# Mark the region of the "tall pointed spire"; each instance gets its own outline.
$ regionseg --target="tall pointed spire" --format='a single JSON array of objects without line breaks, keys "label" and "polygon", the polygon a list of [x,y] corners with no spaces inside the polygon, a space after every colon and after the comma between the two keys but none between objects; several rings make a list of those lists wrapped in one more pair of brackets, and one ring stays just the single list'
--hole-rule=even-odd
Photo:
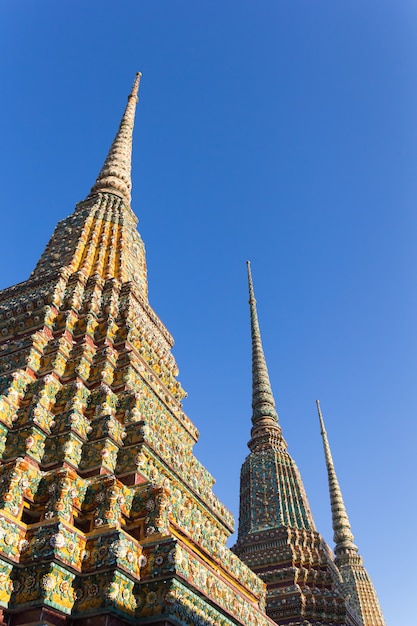
[{"label": "tall pointed spire", "polygon": [[250,451],[242,466],[240,478],[240,501],[238,539],[232,551],[263,579],[267,586],[266,612],[277,624],[302,623],[329,625],[360,626],[358,621],[347,621],[346,601],[341,592],[341,576],[335,566],[329,549],[317,532],[299,471],[288,450],[279,424],[262,344],[250,265],[247,261],[252,348],[252,382],[253,386],[251,439],[248,444]]},{"label": "tall pointed spire", "polygon": [[345,594],[349,606],[362,621],[363,626],[385,626],[385,622],[376,592],[371,579],[363,564],[362,558],[359,554],[357,546],[353,542],[353,536],[338,480],[336,474],[319,401],[316,401],[320,424],[328,476],[335,546],[335,563],[339,570],[343,580]]},{"label": "tall pointed spire", "polygon": [[90,195],[100,191],[106,191],[114,193],[129,203],[130,203],[131,181],[131,168],[132,138],[136,106],[138,99],[138,93],[141,73],[137,72],[135,80],[131,92],[128,97],[128,102],[117,133],[108,153],[107,157],[94,185],[91,190]]},{"label": "tall pointed spire", "polygon": [[281,429],[278,423],[278,416],[276,411],[274,398],[271,386],[262,343],[258,318],[251,271],[250,261],[247,262],[250,314],[252,346],[252,421],[253,427],[251,433],[251,441],[248,446],[252,449],[265,440],[265,435],[268,439],[273,434],[279,438],[281,446],[286,450],[287,446],[281,434]]},{"label": "tall pointed spire", "polygon": [[328,475],[334,537],[336,555],[349,551],[357,553],[359,548],[353,543],[353,536],[338,480],[336,474],[329,444],[322,414],[319,400],[316,400],[317,407],[321,429],[325,457]]}]

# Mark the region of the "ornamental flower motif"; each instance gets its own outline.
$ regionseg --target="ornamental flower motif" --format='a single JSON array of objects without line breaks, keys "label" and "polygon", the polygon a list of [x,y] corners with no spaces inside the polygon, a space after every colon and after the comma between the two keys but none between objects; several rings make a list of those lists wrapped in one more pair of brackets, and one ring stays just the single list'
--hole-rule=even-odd
[{"label": "ornamental flower motif", "polygon": [[49,542],[52,548],[53,547],[60,548],[64,547],[66,543],[66,539],[62,533],[59,533],[52,535]]},{"label": "ornamental flower motif", "polygon": [[24,581],[25,586],[27,589],[31,589],[35,586],[36,580],[34,576],[28,576]]},{"label": "ornamental flower motif", "polygon": [[141,420],[141,414],[139,410],[135,408],[130,411],[130,420],[133,422],[137,422]]},{"label": "ornamental flower motif", "polygon": [[70,586],[68,581],[62,581],[59,586],[60,593],[67,594],[70,589]]},{"label": "ornamental flower motif", "polygon": [[177,599],[176,592],[174,591],[168,591],[166,595],[165,596],[165,600],[166,604],[171,605],[175,603]]},{"label": "ornamental flower motif", "polygon": [[176,550],[174,547],[168,554],[167,558],[169,563],[174,564],[176,560]]},{"label": "ornamental flower motif", "polygon": [[44,590],[49,591],[53,589],[55,585],[55,581],[54,577],[50,574],[47,574],[42,577],[41,582],[41,586]]},{"label": "ornamental flower motif", "polygon": [[152,605],[156,603],[157,599],[157,595],[155,592],[151,591],[146,595],[146,604],[148,605]]},{"label": "ornamental flower motif", "polygon": [[143,554],[139,557],[138,562],[140,568],[144,568],[146,566],[147,562],[147,557]]},{"label": "ornamental flower motif", "polygon": [[155,564],[158,566],[162,564],[164,559],[163,558],[162,556],[157,556],[155,559]]},{"label": "ornamental flower motif", "polygon": [[112,544],[110,549],[116,557],[120,558],[124,558],[127,554],[127,550],[126,546],[122,541],[118,540]]},{"label": "ornamental flower motif", "polygon": [[87,592],[89,596],[96,596],[99,590],[98,586],[96,584],[93,584],[89,585]]}]

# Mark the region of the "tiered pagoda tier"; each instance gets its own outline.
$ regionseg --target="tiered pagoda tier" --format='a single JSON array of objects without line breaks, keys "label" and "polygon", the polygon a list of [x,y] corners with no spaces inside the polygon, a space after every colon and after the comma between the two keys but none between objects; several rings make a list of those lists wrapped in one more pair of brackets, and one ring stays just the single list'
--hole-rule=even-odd
[{"label": "tiered pagoda tier", "polygon": [[9,626],[79,624],[115,626],[133,624],[223,626],[270,626],[274,623],[265,615],[265,584],[224,545],[233,528],[233,517],[212,493],[213,478],[192,453],[199,434],[181,407],[184,391],[177,379],[178,369],[171,351],[173,339],[149,304],[144,244],[136,228],[137,220],[130,206],[132,134],[140,75],[136,77],[117,135],[90,194],[57,226],[30,279],[0,293],[0,606],[3,610],[3,623]]},{"label": "tiered pagoda tier", "polygon": [[344,595],[342,579],[327,545],[316,530],[299,471],[288,451],[279,423],[262,344],[250,267],[248,262],[249,297],[252,343],[252,426],[249,444],[250,453],[243,464],[241,472],[239,528],[237,543],[232,550],[267,583],[267,613],[277,624],[314,626],[361,625],[360,621],[350,609]]},{"label": "tiered pagoda tier", "polygon": [[342,576],[345,593],[353,610],[360,615],[363,626],[386,626],[374,586],[354,543],[354,539],[336,473],[319,401],[316,401],[320,423],[322,437],[328,477],[335,547],[335,562]]}]

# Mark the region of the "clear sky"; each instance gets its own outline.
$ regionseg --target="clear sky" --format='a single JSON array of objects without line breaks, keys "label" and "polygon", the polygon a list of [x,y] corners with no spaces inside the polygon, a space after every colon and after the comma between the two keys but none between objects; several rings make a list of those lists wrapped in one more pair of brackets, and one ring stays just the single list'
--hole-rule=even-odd
[{"label": "clear sky", "polygon": [[183,406],[202,434],[194,452],[216,478],[215,492],[238,518],[239,469],[247,453],[251,416],[250,343],[245,260],[251,261],[264,347],[281,423],[291,453],[300,468],[318,529],[333,546],[326,473],[314,400],[319,397],[355,539],[377,589],[388,626],[413,626],[415,618],[416,507],[417,235],[417,4],[410,0],[235,0],[115,1],[100,0],[60,2],[7,1],[0,8],[1,247],[1,287],[25,280],[31,272],[57,221],[72,212],[76,202],[86,197],[115,134],[136,70],[143,71],[134,140],[132,202],[147,249],[151,304],[176,339],[175,351],[182,383],[189,394]]}]

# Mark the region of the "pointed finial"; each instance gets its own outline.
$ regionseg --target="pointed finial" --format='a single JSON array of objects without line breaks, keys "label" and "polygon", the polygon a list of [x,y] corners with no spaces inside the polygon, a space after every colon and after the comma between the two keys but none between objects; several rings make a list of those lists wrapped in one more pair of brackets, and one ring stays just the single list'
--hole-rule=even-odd
[{"label": "pointed finial", "polygon": [[320,405],[320,401],[318,400],[316,400],[316,404],[318,412],[321,429],[321,433],[322,435],[326,435],[326,432],[323,418]]},{"label": "pointed finial", "polygon": [[136,75],[135,80],[133,84],[131,92],[129,96],[130,97],[138,97],[138,93],[140,82],[141,76],[142,78],[142,74],[141,72],[137,72]]},{"label": "pointed finial", "polygon": [[251,433],[251,440],[248,446],[252,449],[257,446],[259,441],[265,437],[273,436],[281,448],[286,449],[286,443],[282,436],[280,427],[278,424],[278,417],[263,349],[258,318],[252,278],[250,261],[247,262],[250,313],[252,346],[252,419],[253,427]]},{"label": "pointed finial", "polygon": [[256,300],[254,294],[253,284],[251,272],[251,264],[249,260],[247,262],[246,260],[248,276],[249,294],[249,303],[254,302],[256,305]]},{"label": "pointed finial", "polygon": [[319,400],[316,400],[317,408],[320,424],[328,476],[329,489],[332,515],[332,523],[334,535],[335,549],[336,556],[348,552],[358,552],[358,548],[353,542],[353,536],[338,480],[336,474],[326,431],[322,414]]},{"label": "pointed finial", "polygon": [[132,139],[136,106],[138,99],[138,95],[141,73],[137,72],[133,86],[128,98],[128,102],[117,133],[101,170],[94,185],[91,190],[90,195],[99,192],[106,192],[115,193],[130,204],[131,181],[131,167]]}]

